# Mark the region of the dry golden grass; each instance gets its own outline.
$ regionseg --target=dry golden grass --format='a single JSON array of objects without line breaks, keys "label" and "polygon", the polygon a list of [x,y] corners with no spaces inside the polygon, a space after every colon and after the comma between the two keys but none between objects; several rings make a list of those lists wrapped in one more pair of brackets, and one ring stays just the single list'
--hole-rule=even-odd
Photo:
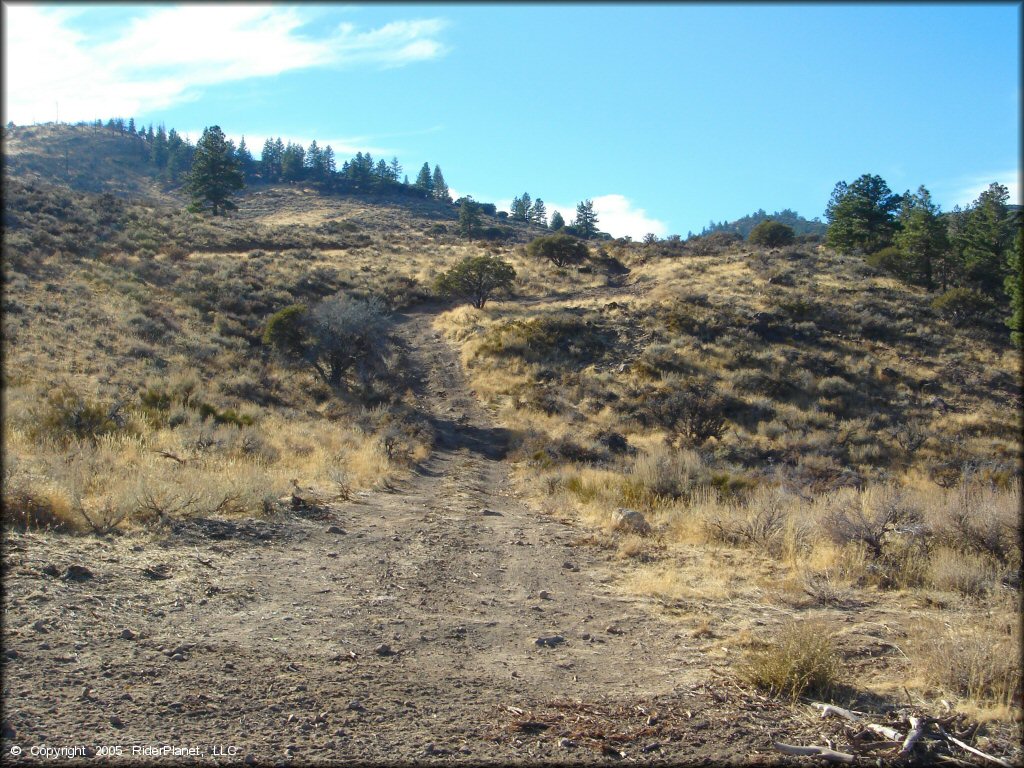
[{"label": "dry golden grass", "polygon": [[[1019,355],[995,337],[949,326],[931,316],[926,295],[818,246],[797,246],[770,253],[739,244],[712,255],[653,256],[641,246],[620,241],[595,245],[631,268],[625,279],[529,260],[520,242],[468,242],[454,235],[454,213],[425,203],[359,200],[284,186],[247,195],[231,221],[175,220],[170,236],[159,228],[167,212],[131,213],[127,244],[84,259],[47,251],[5,263],[4,496],[37,523],[89,527],[83,516],[144,520],[147,507],[186,505],[187,513],[257,514],[297,482],[324,495],[372,486],[407,469],[408,460],[389,459],[379,442],[388,408],[401,411],[401,396],[377,413],[334,397],[313,380],[261,355],[259,339],[266,317],[296,300],[310,303],[335,290],[383,294],[395,308],[426,298],[436,276],[467,255],[498,253],[517,269],[514,300],[493,300],[483,311],[459,306],[437,314],[434,328],[459,349],[472,389],[514,438],[513,476],[540,507],[582,524],[622,574],[621,587],[634,594],[704,607],[682,610],[695,638],[756,646],[766,630],[755,622],[799,611],[846,613],[868,638],[872,622],[886,624],[886,642],[909,647],[934,635],[964,658],[967,669],[948,679],[907,678],[916,692],[941,688],[979,707],[1007,707],[1017,656],[992,654],[1020,636],[989,629],[991,616],[1019,618]],[[727,405],[725,432],[700,444],[666,445],[672,436],[650,413],[655,395],[680,389],[690,378],[711,384]],[[87,400],[108,404],[125,397],[125,424],[95,439],[57,440],[40,427],[41,410],[55,382],[63,382]],[[880,691],[905,672],[897,654],[850,672],[858,684]],[[655,531],[648,537],[614,531],[613,514],[620,506],[641,510]],[[198,403],[254,420],[251,425],[202,421]],[[145,409],[139,397],[149,389],[178,393],[168,409]],[[935,635],[943,607],[956,606],[963,622]],[[846,633],[840,653],[860,654],[868,641]],[[906,654],[924,671],[940,657],[917,650]],[[405,455],[422,460],[430,446],[410,437]],[[889,507],[898,508],[897,519],[875,539]],[[190,227],[189,248],[173,240]]]},{"label": "dry golden grass", "polygon": [[741,678],[773,695],[796,699],[805,693],[819,697],[827,696],[831,689],[839,682],[841,673],[839,657],[836,652],[831,634],[826,626],[817,622],[793,621],[783,626],[773,636],[747,652],[738,670]]}]

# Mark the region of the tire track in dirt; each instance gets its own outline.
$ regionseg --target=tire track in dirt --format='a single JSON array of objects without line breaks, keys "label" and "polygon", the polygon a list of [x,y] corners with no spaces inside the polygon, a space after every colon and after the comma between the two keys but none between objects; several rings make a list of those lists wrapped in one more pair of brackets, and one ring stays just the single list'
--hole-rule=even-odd
[{"label": "tire track in dirt", "polygon": [[[236,760],[313,762],[443,760],[585,760],[601,755],[597,740],[586,749],[565,749],[554,730],[544,738],[515,728],[533,709],[557,702],[612,702],[624,712],[640,701],[689,701],[687,711],[709,704],[695,689],[683,642],[668,623],[609,590],[613,564],[602,550],[574,546],[579,532],[514,498],[504,457],[509,436],[494,426],[465,383],[457,355],[431,329],[429,313],[400,316],[396,329],[422,373],[416,396],[438,433],[434,454],[416,472],[390,491],[375,491],[333,509],[331,521],[283,517],[263,525],[271,536],[241,535],[257,524],[220,538],[181,535],[100,539],[8,533],[5,597],[5,723],[18,744],[200,745],[208,762],[214,746],[237,748]],[[692,757],[693,741],[677,732],[643,760]],[[74,563],[87,563],[93,577],[78,583],[50,575]],[[724,745],[710,740],[704,754],[722,756],[744,747],[734,737]],[[145,567],[166,564],[168,577],[150,578]]]}]

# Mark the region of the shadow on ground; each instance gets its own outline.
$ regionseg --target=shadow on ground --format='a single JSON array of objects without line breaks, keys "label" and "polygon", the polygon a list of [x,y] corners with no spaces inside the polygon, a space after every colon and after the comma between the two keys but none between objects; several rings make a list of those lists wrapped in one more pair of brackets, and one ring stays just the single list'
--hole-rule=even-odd
[{"label": "shadow on ground", "polygon": [[435,444],[438,448],[450,450],[466,449],[472,453],[491,460],[503,460],[508,454],[511,434],[510,430],[498,427],[482,427],[459,423],[450,419],[433,419],[433,426],[436,431]]}]

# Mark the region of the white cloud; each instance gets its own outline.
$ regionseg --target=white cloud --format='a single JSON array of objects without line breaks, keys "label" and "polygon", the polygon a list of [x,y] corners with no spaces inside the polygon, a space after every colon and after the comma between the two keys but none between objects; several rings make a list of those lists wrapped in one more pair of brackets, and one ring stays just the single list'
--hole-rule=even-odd
[{"label": "white cloud", "polygon": [[968,178],[962,178],[958,182],[948,185],[953,190],[950,206],[958,205],[962,208],[970,205],[988,188],[991,183],[999,183],[1006,187],[1009,192],[1009,203],[1014,204],[1024,204],[1022,197],[1021,171],[1016,169],[989,174],[981,174]]},{"label": "white cloud", "polygon": [[307,20],[304,8],[261,5],[211,4],[148,7],[113,40],[92,39],[74,28],[74,20],[83,10],[18,4],[5,5],[6,118],[21,123],[53,119],[59,102],[61,119],[71,121],[119,115],[126,117],[196,98],[204,87],[314,67],[365,65],[392,67],[439,57],[447,50],[435,37],[446,26],[442,19],[430,19],[392,22],[376,29],[361,29],[350,23],[339,24],[328,36],[315,38],[300,33]]},{"label": "white cloud", "polygon": [[[662,237],[668,234],[668,227],[664,222],[648,217],[643,209],[634,207],[633,203],[623,195],[611,194],[592,198],[594,209],[597,214],[599,229],[609,233],[616,237],[628,236],[639,239],[649,232]],[[573,208],[573,217],[576,215]]]},{"label": "white cloud", "polygon": [[[625,196],[618,194],[611,194],[591,198],[598,221],[598,229],[615,237],[628,236],[638,240],[649,232],[664,238],[668,233],[668,226],[662,221],[649,217],[644,209],[638,208]],[[568,225],[576,218],[576,204],[568,205],[544,201],[549,218],[557,210]],[[507,211],[511,209],[512,199],[507,198],[494,201],[498,209]]]}]

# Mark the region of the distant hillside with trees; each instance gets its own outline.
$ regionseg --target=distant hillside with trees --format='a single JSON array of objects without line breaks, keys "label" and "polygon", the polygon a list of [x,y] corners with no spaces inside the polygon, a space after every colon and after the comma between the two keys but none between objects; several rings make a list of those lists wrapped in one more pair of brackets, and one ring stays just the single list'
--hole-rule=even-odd
[{"label": "distant hillside with trees", "polygon": [[816,218],[812,220],[807,219],[789,208],[769,214],[762,209],[730,222],[723,221],[718,223],[712,222],[701,231],[701,236],[717,232],[723,232],[734,233],[746,239],[758,224],[768,220],[789,226],[796,236],[810,235],[823,236],[827,229],[827,225]]}]

